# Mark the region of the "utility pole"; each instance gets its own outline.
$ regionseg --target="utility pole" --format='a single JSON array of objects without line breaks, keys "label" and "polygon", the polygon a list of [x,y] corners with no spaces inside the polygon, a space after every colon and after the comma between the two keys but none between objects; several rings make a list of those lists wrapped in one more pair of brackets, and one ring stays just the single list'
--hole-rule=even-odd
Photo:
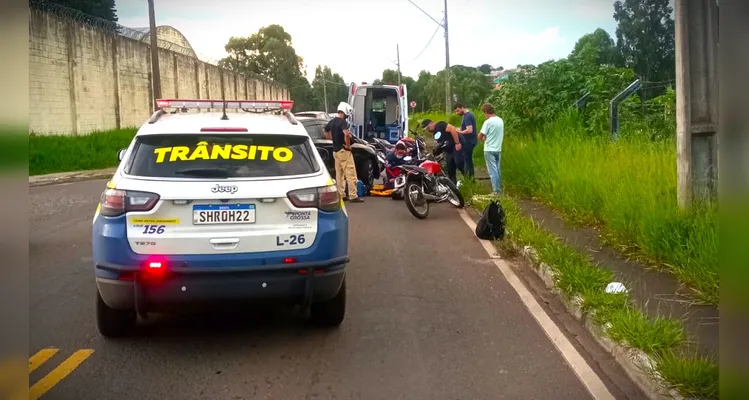
[{"label": "utility pole", "polygon": [[402,85],[401,84],[401,74],[400,59],[399,50],[399,46],[397,43],[396,47],[397,53],[397,65],[396,63],[398,70],[397,68],[398,74],[398,86]]},{"label": "utility pole", "polygon": [[718,148],[717,137],[719,112],[718,101],[717,49],[718,45],[718,9],[715,1],[684,0],[675,0],[676,76],[677,164],[678,203],[681,209],[690,209],[695,201],[717,200],[717,168]]},{"label": "utility pole", "polygon": [[322,78],[323,84],[324,104],[324,110],[327,115],[328,111],[328,106],[326,84],[325,69],[323,69],[323,80]]},{"label": "utility pole", "polygon": [[154,104],[152,105],[156,111],[157,105],[156,100],[161,98],[161,86],[159,62],[158,49],[158,43],[155,19],[154,0],[148,0],[149,18],[149,26],[151,54],[152,84]]},{"label": "utility pole", "polygon": [[446,93],[446,112],[450,115],[452,102],[450,86],[450,72],[449,49],[448,21],[447,8],[447,0],[444,0],[444,23],[438,21],[423,10],[411,0],[407,0],[441,27],[444,27],[445,43],[445,62],[446,70],[445,68],[446,87],[445,85]]},{"label": "utility pole", "polygon": [[446,95],[445,99],[446,103],[446,114],[450,114],[452,110],[452,104],[450,82],[450,72],[449,49],[448,19],[447,0],[444,0],[444,24],[443,24],[445,40],[445,85]]}]

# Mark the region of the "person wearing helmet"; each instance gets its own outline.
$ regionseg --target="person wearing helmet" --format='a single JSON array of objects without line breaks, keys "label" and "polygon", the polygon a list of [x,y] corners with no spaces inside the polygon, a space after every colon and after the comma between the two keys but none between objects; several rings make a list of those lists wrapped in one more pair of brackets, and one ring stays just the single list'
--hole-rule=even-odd
[{"label": "person wearing helmet", "polygon": [[446,153],[447,174],[449,179],[454,183],[458,185],[457,176],[457,171],[464,175],[464,155],[461,148],[465,145],[465,140],[464,135],[460,135],[457,128],[443,121],[436,122],[426,119],[421,122],[421,127],[434,134],[437,144],[437,148]]},{"label": "person wearing helmet", "polygon": [[354,158],[351,149],[351,133],[349,130],[350,125],[347,119],[352,113],[353,109],[348,103],[341,102],[337,109],[337,117],[330,120],[326,125],[324,129],[326,137],[331,137],[333,144],[333,152],[337,187],[340,197],[346,200],[345,185],[348,184],[348,200],[351,202],[364,202],[357,194],[357,178]]}]

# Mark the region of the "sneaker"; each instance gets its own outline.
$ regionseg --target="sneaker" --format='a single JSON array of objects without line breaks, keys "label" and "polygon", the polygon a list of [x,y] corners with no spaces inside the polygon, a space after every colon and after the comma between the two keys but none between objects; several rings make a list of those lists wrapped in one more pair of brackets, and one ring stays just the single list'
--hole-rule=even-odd
[{"label": "sneaker", "polygon": [[349,200],[349,202],[354,203],[362,203],[365,201],[359,197],[356,197],[356,198]]}]

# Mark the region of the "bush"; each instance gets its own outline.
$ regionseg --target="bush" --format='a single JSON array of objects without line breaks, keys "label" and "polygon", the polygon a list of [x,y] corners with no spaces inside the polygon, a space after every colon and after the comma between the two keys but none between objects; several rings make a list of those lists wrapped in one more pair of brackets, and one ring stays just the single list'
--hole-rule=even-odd
[{"label": "bush", "polygon": [[29,176],[53,173],[106,168],[118,165],[117,153],[119,149],[128,147],[138,129],[133,128],[117,130],[97,132],[86,135],[29,135]]}]

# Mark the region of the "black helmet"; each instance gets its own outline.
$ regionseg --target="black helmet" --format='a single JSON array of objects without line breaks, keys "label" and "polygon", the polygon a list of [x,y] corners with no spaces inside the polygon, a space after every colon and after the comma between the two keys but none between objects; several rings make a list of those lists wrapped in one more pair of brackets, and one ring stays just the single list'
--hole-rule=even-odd
[{"label": "black helmet", "polygon": [[426,129],[428,126],[428,125],[432,123],[432,120],[428,119],[424,119],[420,124],[422,129]]}]

